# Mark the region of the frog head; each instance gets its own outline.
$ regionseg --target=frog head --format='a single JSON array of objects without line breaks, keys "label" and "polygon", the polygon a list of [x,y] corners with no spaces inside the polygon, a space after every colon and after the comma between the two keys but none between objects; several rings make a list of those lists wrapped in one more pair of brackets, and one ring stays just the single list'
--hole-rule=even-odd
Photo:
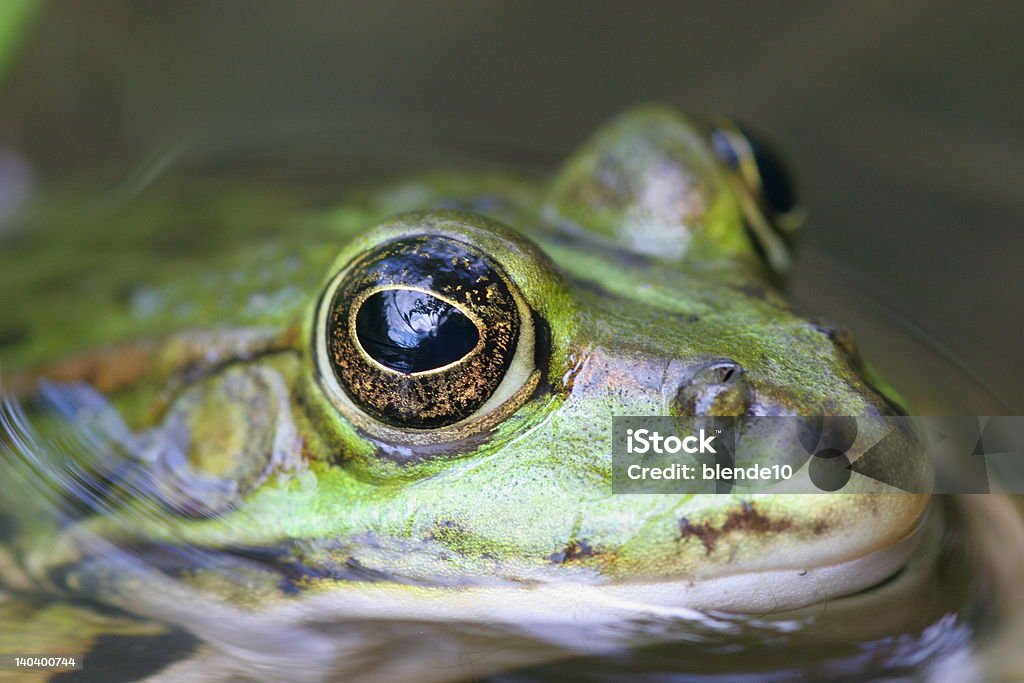
[{"label": "frog head", "polygon": [[[65,582],[95,586],[103,565],[81,561],[84,530],[163,567],[169,562],[176,577],[248,605],[310,594],[415,600],[417,615],[447,619],[457,610],[494,616],[511,598],[549,615],[566,606],[566,596],[654,605],[751,611],[805,605],[878,583],[906,562],[927,501],[854,473],[854,494],[622,494],[612,492],[611,421],[625,415],[721,416],[838,415],[880,420],[901,410],[870,381],[849,332],[801,317],[776,288],[790,264],[797,210],[776,158],[729,122],[701,123],[660,107],[632,110],[587,141],[550,183],[509,176],[429,175],[358,195],[330,214],[327,230],[291,235],[307,257],[266,325],[243,324],[226,308],[210,308],[139,347],[140,322],[117,327],[117,344],[34,374],[89,383],[107,410],[128,417],[116,430],[121,449],[135,452],[136,485],[108,486],[88,513],[46,540],[48,572],[61,565]],[[910,433],[899,444],[914,467],[925,468],[922,443]],[[177,271],[163,301],[195,294]],[[126,366],[126,348],[141,359]]]}]

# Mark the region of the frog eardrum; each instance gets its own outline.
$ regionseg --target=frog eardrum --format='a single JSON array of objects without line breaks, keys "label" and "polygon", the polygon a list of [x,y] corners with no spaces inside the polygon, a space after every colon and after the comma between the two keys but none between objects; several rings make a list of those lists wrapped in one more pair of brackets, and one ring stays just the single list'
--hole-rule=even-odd
[{"label": "frog eardrum", "polygon": [[475,415],[495,394],[513,363],[524,327],[520,294],[498,265],[469,244],[438,235],[423,235],[389,241],[358,257],[339,277],[327,310],[324,341],[331,370],[340,387],[355,406],[379,422],[399,428],[428,429],[449,426]]}]

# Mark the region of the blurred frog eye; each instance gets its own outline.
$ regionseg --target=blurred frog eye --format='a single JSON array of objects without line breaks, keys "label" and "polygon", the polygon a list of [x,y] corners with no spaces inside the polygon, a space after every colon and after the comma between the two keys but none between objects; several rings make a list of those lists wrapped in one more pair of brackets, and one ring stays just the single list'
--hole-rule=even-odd
[{"label": "blurred frog eye", "polygon": [[711,131],[711,142],[716,156],[733,171],[739,174],[750,191],[758,198],[761,205],[771,217],[787,214],[797,209],[797,200],[793,182],[779,156],[757,136],[735,124],[728,123]]},{"label": "blurred frog eye", "polygon": [[746,131],[741,129],[751,151],[757,170],[760,183],[761,194],[770,210],[775,214],[784,214],[796,208],[796,197],[793,182],[779,156],[755,136]]},{"label": "blurred frog eye", "polygon": [[532,324],[524,314],[522,297],[497,263],[468,244],[434,234],[393,240],[365,253],[348,266],[332,286],[324,326],[327,364],[343,393],[361,412],[391,427],[430,429],[452,425],[476,416],[519,387],[501,386],[516,383],[509,375],[523,376],[522,368],[511,374],[514,364],[532,361],[532,353],[516,354],[522,345],[532,350]]},{"label": "blurred frog eye", "polygon": [[722,119],[710,127],[709,142],[715,154],[729,172],[741,204],[747,229],[756,247],[770,267],[779,273],[784,273],[790,265],[790,248],[793,238],[803,221],[803,213],[798,204],[792,180],[778,156],[758,138],[729,120]]}]

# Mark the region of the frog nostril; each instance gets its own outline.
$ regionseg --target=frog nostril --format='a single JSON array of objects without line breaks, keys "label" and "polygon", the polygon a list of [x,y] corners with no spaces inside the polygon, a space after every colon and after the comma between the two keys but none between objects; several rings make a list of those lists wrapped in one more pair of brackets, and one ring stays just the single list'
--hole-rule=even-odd
[{"label": "frog nostril", "polygon": [[673,415],[686,416],[737,416],[745,414],[751,404],[753,396],[752,388],[741,365],[729,360],[710,363],[699,368],[680,385],[669,409]]}]

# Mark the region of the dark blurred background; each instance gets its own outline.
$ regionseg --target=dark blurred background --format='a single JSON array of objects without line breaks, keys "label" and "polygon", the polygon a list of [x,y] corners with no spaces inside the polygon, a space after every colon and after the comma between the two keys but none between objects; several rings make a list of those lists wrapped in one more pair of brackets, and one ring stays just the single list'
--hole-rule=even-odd
[{"label": "dark blurred background", "polygon": [[32,158],[44,182],[69,178],[112,163],[130,167],[181,141],[228,140],[281,126],[312,127],[328,122],[352,130],[401,131],[478,141],[499,158],[506,153],[554,163],[603,120],[637,101],[660,100],[690,111],[726,113],[769,133],[793,163],[810,216],[805,243],[855,269],[891,306],[951,350],[1016,414],[1024,414],[1024,278],[1024,112],[1022,94],[1024,4],[945,2],[628,3],[622,2],[263,2],[222,0],[207,2],[50,2],[38,13],[1,95],[0,140]]}]

